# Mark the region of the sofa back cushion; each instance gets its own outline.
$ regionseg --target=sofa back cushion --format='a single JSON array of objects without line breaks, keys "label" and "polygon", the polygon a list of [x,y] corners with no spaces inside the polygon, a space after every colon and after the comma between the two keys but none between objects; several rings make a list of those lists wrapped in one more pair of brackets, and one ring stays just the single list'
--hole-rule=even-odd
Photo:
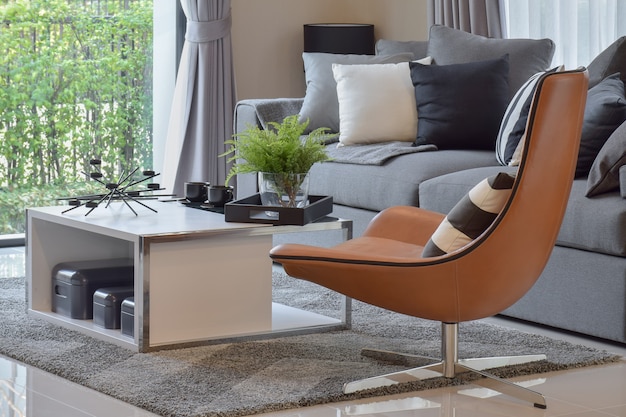
[{"label": "sofa back cushion", "polygon": [[435,65],[444,65],[496,59],[508,53],[510,61],[509,86],[509,99],[511,99],[518,90],[530,77],[538,72],[547,70],[550,65],[553,57],[555,45],[551,39],[494,39],[476,35],[444,26],[435,25],[431,27],[428,44],[427,55],[432,57]]},{"label": "sofa back cushion", "polygon": [[420,59],[427,56],[428,45],[428,41],[400,41],[384,39],[379,39],[376,43],[376,55],[391,55],[401,53],[409,53],[413,54],[413,59]]}]

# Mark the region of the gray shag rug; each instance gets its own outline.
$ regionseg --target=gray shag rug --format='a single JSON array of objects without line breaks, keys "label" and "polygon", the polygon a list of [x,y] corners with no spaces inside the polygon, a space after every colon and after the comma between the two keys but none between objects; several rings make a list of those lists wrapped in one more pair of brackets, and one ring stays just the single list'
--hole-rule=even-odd
[{"label": "gray shag rug", "polygon": [[[346,400],[426,389],[467,382],[459,379],[449,380],[440,378],[348,395],[341,394],[344,382],[395,371],[405,368],[396,364],[383,363],[360,356],[360,347],[371,347],[437,357],[440,351],[440,324],[393,313],[355,301],[353,307],[353,328],[349,330],[237,343],[212,345],[146,353],[135,353],[115,345],[103,342],[26,315],[24,278],[0,279],[0,353],[160,415],[183,417],[218,416],[233,417]],[[499,368],[492,373],[506,377],[579,367],[616,361],[620,358],[614,354],[477,321],[460,325],[460,357],[470,357],[546,353],[549,360],[519,367]],[[281,271],[274,271],[274,301],[327,314],[338,313],[340,296],[313,284],[287,277]]]}]

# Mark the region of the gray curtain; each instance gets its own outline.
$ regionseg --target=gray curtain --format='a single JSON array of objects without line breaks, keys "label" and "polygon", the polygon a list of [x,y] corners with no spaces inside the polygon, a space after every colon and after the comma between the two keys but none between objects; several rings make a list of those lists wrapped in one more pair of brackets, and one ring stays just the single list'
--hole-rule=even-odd
[{"label": "gray curtain", "polygon": [[231,37],[231,13],[230,0],[180,0],[182,8],[187,19],[187,28],[176,83],[165,148],[162,185],[172,192],[183,197],[185,181],[208,181],[214,184],[224,184],[227,169],[225,159],[218,156],[226,150],[224,141],[232,137],[232,122],[235,100],[235,93]]},{"label": "gray curtain", "polygon": [[429,0],[428,5],[428,9],[429,27],[434,24],[438,24],[483,36],[493,38],[502,38],[504,32],[504,20],[501,13],[502,9],[500,0]]}]

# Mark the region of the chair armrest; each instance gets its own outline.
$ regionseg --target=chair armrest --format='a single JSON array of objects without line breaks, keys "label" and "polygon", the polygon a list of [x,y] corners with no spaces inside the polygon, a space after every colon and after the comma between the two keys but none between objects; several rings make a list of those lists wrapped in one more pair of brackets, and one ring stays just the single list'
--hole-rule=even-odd
[{"label": "chair armrest", "polygon": [[444,214],[410,206],[393,206],[382,211],[372,220],[364,232],[362,236],[385,238],[422,246],[426,244],[445,216]]}]

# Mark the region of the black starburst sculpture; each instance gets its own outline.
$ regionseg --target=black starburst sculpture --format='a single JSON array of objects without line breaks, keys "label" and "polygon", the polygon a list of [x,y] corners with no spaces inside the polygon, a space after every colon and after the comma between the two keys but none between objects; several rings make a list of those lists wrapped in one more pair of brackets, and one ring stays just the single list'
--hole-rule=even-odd
[{"label": "black starburst sculpture", "polygon": [[150,170],[146,170],[142,171],[143,178],[135,180],[133,177],[140,168],[136,168],[129,173],[122,172],[117,182],[108,181],[101,172],[100,167],[102,163],[100,159],[91,159],[90,164],[94,170],[88,174],[83,171],[81,171],[85,176],[96,181],[106,187],[107,193],[58,198],[61,200],[66,200],[71,207],[61,213],[65,213],[83,206],[90,209],[85,215],[89,215],[93,210],[103,204],[107,207],[114,201],[123,201],[135,215],[138,215],[129,202],[136,203],[156,213],[156,210],[141,202],[140,200],[153,199],[160,197],[174,196],[171,194],[153,194],[154,191],[165,190],[157,183],[148,183],[144,189],[132,190],[130,188],[143,183],[161,174]]}]

